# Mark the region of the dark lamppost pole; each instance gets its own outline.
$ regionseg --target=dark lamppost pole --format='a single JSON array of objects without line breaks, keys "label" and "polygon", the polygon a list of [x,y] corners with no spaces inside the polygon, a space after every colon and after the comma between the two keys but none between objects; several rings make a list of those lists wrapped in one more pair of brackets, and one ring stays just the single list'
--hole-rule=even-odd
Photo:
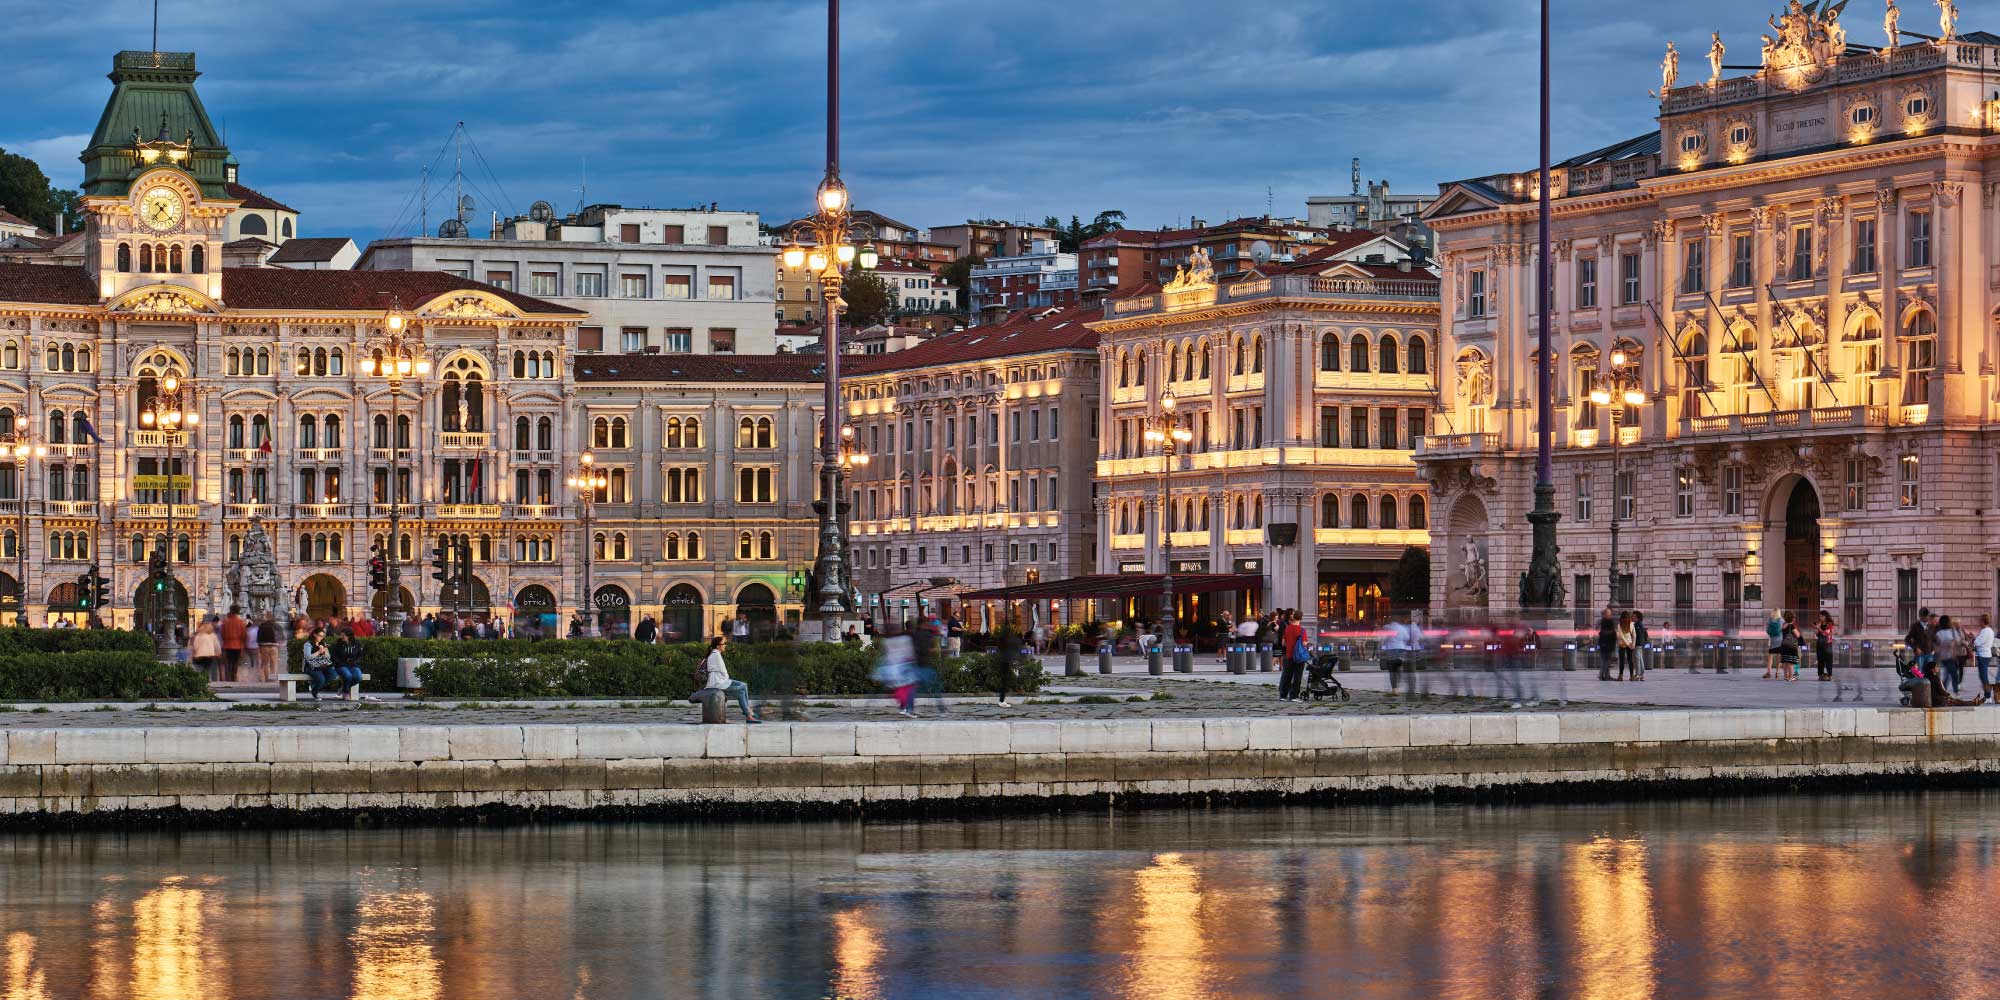
[{"label": "dark lamppost pole", "polygon": [[[155,621],[154,643],[159,657],[168,662],[175,661],[181,648],[175,629],[180,623],[181,613],[173,564],[179,553],[175,511],[181,501],[176,495],[181,474],[175,471],[175,460],[181,458],[189,437],[201,419],[196,407],[197,392],[174,371],[170,370],[160,378],[153,396],[138,416],[144,430],[158,432],[166,454],[163,493],[165,500],[167,532],[159,541],[152,559]],[[192,494],[191,462],[188,475]]]},{"label": "dark lamppost pole", "polygon": [[1555,506],[1552,458],[1554,412],[1553,364],[1551,338],[1552,313],[1550,275],[1550,1],[1542,0],[1539,109],[1540,115],[1538,246],[1536,257],[1537,321],[1537,454],[1533,509],[1527,516],[1532,528],[1532,551],[1529,566],[1522,580],[1520,603],[1524,608],[1554,609],[1562,600],[1562,588],[1558,575],[1556,526],[1561,516]]},{"label": "dark lamppost pole", "polygon": [[1159,622],[1159,648],[1163,656],[1173,657],[1172,648],[1176,638],[1175,626],[1176,612],[1173,585],[1171,482],[1172,467],[1179,448],[1193,438],[1191,432],[1180,426],[1176,412],[1177,399],[1171,392],[1164,392],[1159,401],[1160,410],[1144,433],[1145,440],[1158,446],[1161,457],[1159,515],[1158,520],[1164,567],[1162,578],[1162,611]]},{"label": "dark lamppost pole", "polygon": [[815,612],[821,617],[823,641],[838,641],[841,618],[850,613],[851,578],[840,510],[844,476],[840,453],[843,425],[839,382],[840,354],[839,321],[846,304],[841,295],[842,280],[851,264],[871,270],[879,260],[872,227],[853,219],[851,201],[839,171],[839,0],[828,0],[827,69],[827,146],[825,172],[817,190],[815,214],[791,224],[781,259],[788,270],[806,269],[819,281],[824,302],[824,416],[821,426],[821,489],[819,548],[814,567],[817,580]]}]

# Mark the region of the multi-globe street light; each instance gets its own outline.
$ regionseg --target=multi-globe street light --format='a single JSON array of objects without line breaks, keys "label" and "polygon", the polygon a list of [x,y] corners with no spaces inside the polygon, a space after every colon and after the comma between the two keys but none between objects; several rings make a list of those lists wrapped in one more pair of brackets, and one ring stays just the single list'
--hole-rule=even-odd
[{"label": "multi-globe street light", "polygon": [[583,611],[585,638],[599,637],[598,617],[592,590],[592,572],[595,540],[592,531],[594,509],[597,493],[607,489],[609,481],[603,471],[596,469],[594,452],[586,450],[578,457],[579,467],[577,472],[566,479],[566,483],[577,495],[580,503],[582,528],[581,543],[582,555],[581,592],[578,605]]},{"label": "multi-globe street light", "polygon": [[1159,622],[1159,645],[1162,655],[1169,655],[1176,638],[1175,626],[1176,612],[1173,585],[1172,535],[1173,517],[1171,495],[1173,464],[1182,446],[1192,441],[1192,432],[1182,425],[1176,413],[1177,400],[1172,392],[1164,392],[1159,399],[1159,410],[1150,419],[1143,438],[1158,448],[1161,458],[1159,514],[1160,539],[1164,564],[1162,598],[1162,611]]},{"label": "multi-globe street light", "polygon": [[1596,376],[1589,393],[1589,400],[1597,406],[1610,406],[1612,474],[1611,478],[1612,504],[1610,524],[1610,604],[1620,603],[1619,548],[1620,524],[1625,512],[1621,508],[1624,497],[1620,487],[1620,449],[1625,413],[1628,408],[1635,410],[1645,402],[1645,395],[1641,387],[1637,367],[1622,349],[1612,352],[1610,368]]},{"label": "multi-globe street light", "polygon": [[139,412],[139,423],[144,430],[160,432],[160,443],[166,452],[164,483],[167,531],[163,540],[157,541],[150,576],[154,591],[154,643],[161,660],[176,660],[181,646],[174,630],[181,617],[173,565],[179,543],[176,527],[177,491],[183,478],[192,484],[192,472],[176,473],[176,458],[188,468],[184,453],[192,429],[200,424],[196,389],[171,370],[158,380],[153,394]]},{"label": "multi-globe street light", "polygon": [[431,361],[424,355],[421,335],[395,303],[385,315],[382,327],[367,341],[360,367],[363,377],[382,379],[389,389],[391,412],[389,430],[390,469],[388,474],[389,526],[388,541],[382,556],[386,562],[386,587],[385,613],[391,635],[401,635],[406,615],[401,599],[400,574],[401,553],[400,512],[409,499],[402,487],[403,455],[408,443],[402,438],[400,404],[402,385],[407,380],[424,378],[431,372]]}]

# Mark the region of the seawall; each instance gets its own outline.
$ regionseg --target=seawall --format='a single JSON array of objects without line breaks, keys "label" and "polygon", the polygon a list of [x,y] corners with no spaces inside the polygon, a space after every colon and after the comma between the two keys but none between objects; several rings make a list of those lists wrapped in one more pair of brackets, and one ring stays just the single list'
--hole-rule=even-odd
[{"label": "seawall", "polygon": [[1504,796],[1542,792],[1743,785],[1977,781],[2000,768],[2000,707],[1938,710],[1860,707],[1792,710],[1658,711],[1203,719],[829,723],[742,725],[555,725],[14,728],[6,730],[0,769],[0,823],[17,827],[180,824],[455,821],[480,816],[828,815],[1052,808],[1109,801],[1330,800],[1357,797]]}]

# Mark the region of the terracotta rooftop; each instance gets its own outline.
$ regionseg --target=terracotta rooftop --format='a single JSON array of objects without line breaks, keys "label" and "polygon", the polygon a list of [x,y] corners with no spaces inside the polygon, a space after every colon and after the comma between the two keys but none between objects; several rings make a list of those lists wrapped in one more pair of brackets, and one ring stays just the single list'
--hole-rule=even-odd
[{"label": "terracotta rooftop", "polygon": [[0,263],[0,301],[70,305],[95,305],[99,300],[97,287],[81,267],[73,267],[18,263]]},{"label": "terracotta rooftop", "polygon": [[326,237],[322,238],[294,238],[286,241],[270,259],[271,263],[330,262],[352,241],[344,237]]},{"label": "terracotta rooftop", "polygon": [[1019,311],[1001,322],[943,334],[900,352],[857,356],[846,363],[845,373],[857,375],[974,361],[1057,350],[1095,350],[1098,335],[1083,324],[1102,317],[1098,308],[1073,307],[1065,309],[1048,308]]},{"label": "terracotta rooftop", "polygon": [[575,378],[582,382],[770,382],[821,383],[824,379],[824,361],[817,355],[786,354],[772,355],[615,354],[611,355],[578,355],[575,359]]},{"label": "terracotta rooftop", "polygon": [[38,235],[42,234],[40,227],[34,223],[8,212],[4,207],[0,207],[0,224],[19,226],[28,226]]},{"label": "terracotta rooftop", "polygon": [[409,308],[434,297],[457,290],[479,290],[494,294],[528,313],[584,316],[583,311],[436,271],[389,271],[295,270],[279,268],[225,268],[223,286],[224,298],[229,307],[244,309],[386,309],[394,300]]},{"label": "terracotta rooftop", "polygon": [[298,214],[296,210],[264,195],[257,191],[246,186],[232,182],[225,185],[225,190],[230,198],[243,201],[242,208],[257,210],[272,210]]}]

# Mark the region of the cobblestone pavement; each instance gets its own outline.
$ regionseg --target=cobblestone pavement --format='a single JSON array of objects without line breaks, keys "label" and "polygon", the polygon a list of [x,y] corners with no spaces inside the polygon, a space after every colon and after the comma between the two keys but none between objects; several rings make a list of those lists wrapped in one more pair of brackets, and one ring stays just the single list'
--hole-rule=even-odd
[{"label": "cobblestone pavement", "polygon": [[[469,701],[446,707],[391,698],[371,703],[305,702],[283,707],[274,702],[238,702],[225,707],[124,706],[108,709],[65,708],[0,710],[0,728],[81,727],[375,725],[586,724],[698,724],[698,709],[683,702],[510,703],[499,707]],[[1048,695],[1014,697],[1006,708],[986,699],[938,707],[929,701],[918,704],[921,717],[960,720],[1090,719],[1122,718],[1403,714],[1434,714],[1514,710],[1509,702],[1485,698],[1393,698],[1380,692],[1356,691],[1349,702],[1279,703],[1269,687],[1201,677],[1092,676],[1058,680],[1050,694],[1072,689],[1086,693],[1081,701],[1050,703]],[[804,698],[795,707],[806,721],[892,721],[898,716],[888,703],[841,704]],[[771,720],[780,718],[779,705],[770,701],[761,708]],[[1618,707],[1576,704],[1574,709]],[[728,717],[739,718],[731,706]]]}]

